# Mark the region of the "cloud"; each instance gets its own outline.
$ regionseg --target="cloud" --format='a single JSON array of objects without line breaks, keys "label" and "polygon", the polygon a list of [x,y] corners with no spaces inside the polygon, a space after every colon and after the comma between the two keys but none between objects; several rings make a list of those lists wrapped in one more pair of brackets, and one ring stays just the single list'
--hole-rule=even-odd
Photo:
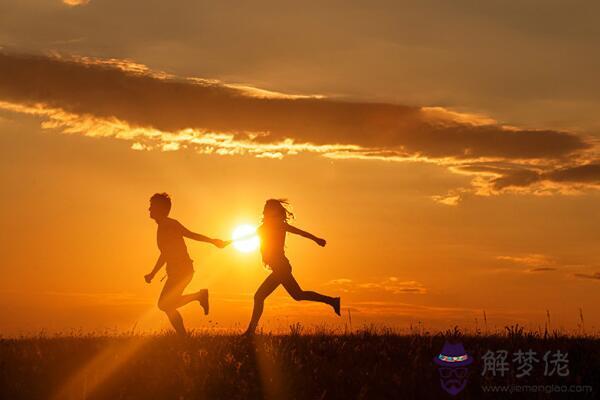
[{"label": "cloud", "polygon": [[310,152],[337,159],[364,159],[394,161],[422,161],[446,165],[455,172],[474,175],[472,187],[459,189],[445,195],[434,196],[433,200],[446,205],[457,205],[465,194],[490,195],[504,191],[551,184],[558,188],[571,187],[584,188],[598,186],[600,165],[594,152],[594,144],[581,136],[562,131],[522,129],[499,124],[490,118],[447,110],[440,107],[420,107],[383,103],[354,102],[314,95],[292,95],[263,90],[246,86],[196,78],[178,78],[128,60],[79,57],[21,55],[0,53],[0,108],[42,116],[47,119],[42,127],[63,129],[67,133],[119,138],[132,141],[132,149],[145,150],[157,148],[166,151],[191,148],[199,152],[222,155],[249,154],[259,157],[280,158],[302,152]]},{"label": "cloud", "polygon": [[525,274],[551,272],[555,271],[565,277],[575,277],[585,279],[600,279],[600,272],[593,273],[583,272],[573,272],[573,269],[588,271],[598,267],[594,264],[587,264],[573,263],[566,260],[562,261],[546,255],[534,253],[514,256],[497,256],[494,258],[510,265],[494,269],[488,272],[496,273]]},{"label": "cloud", "polygon": [[524,169],[508,171],[500,177],[492,180],[492,183],[496,189],[501,189],[513,186],[519,187],[530,186],[535,183],[544,181],[564,183],[574,183],[600,185],[600,163],[594,163],[571,167],[561,168],[544,172],[540,172],[535,170]]},{"label": "cloud", "polygon": [[427,316],[427,318],[444,317],[452,317],[469,315],[469,317],[479,315],[482,309],[478,309],[459,307],[444,307],[385,301],[364,301],[350,303],[353,309],[352,312],[357,312],[365,314],[388,315],[405,316],[409,316],[421,319]]},{"label": "cloud", "polygon": [[589,164],[554,170],[542,175],[542,179],[545,179],[557,182],[565,182],[588,183],[600,185],[600,163],[592,163],[594,164]]},{"label": "cloud", "polygon": [[558,270],[556,268],[546,267],[536,267],[538,268],[533,268],[528,270],[528,272],[547,272],[554,271]]},{"label": "cloud", "polygon": [[[506,264],[510,264],[510,266],[506,266],[487,271],[490,272],[495,273],[526,274],[559,271],[558,267],[565,267],[565,265],[561,265],[554,259],[548,256],[541,254],[524,254],[526,255],[508,256],[495,256],[496,260],[499,260]],[[521,268],[514,268],[515,266]]]},{"label": "cloud", "polygon": [[555,260],[545,255],[541,254],[529,254],[521,256],[497,256],[496,259],[509,262],[515,264],[519,265],[523,265],[536,268],[541,268],[550,266],[556,264]]},{"label": "cloud", "polygon": [[449,167],[455,172],[474,176],[471,189],[452,192],[434,199],[440,202],[449,197],[471,193],[486,196],[507,192],[531,194],[544,196],[556,194],[571,195],[583,194],[587,191],[600,189],[600,164],[594,152],[590,152],[559,162],[547,162],[541,161],[529,162],[467,162]]},{"label": "cloud", "polygon": [[540,180],[540,175],[535,171],[524,169],[509,171],[506,174],[492,180],[491,182],[495,189],[503,189],[507,187],[514,186],[524,187],[529,186],[534,183]]},{"label": "cloud", "polygon": [[364,103],[318,98],[258,97],[251,92],[212,81],[183,79],[178,79],[151,73],[147,68],[131,62],[114,60],[99,62],[86,58],[68,59],[1,54],[0,58],[1,94],[6,101],[30,104],[40,103],[75,114],[90,115],[100,118],[116,118],[135,126],[144,126],[170,132],[191,128],[205,131],[228,132],[245,138],[257,135],[253,139],[259,143],[279,141],[289,139],[299,142],[317,144],[349,144],[384,155],[407,155],[440,158],[476,158],[489,157],[533,159],[561,157],[589,147],[580,137],[564,132],[542,130],[538,131],[511,129],[476,118],[444,111],[439,108],[422,108],[392,104]]},{"label": "cloud", "polygon": [[431,199],[438,203],[450,206],[457,206],[459,203],[461,199],[461,195],[459,192],[455,191],[444,195],[437,195],[431,196]]},{"label": "cloud", "polygon": [[89,0],[62,0],[63,4],[72,7],[85,5],[89,3]]},{"label": "cloud", "polygon": [[328,282],[329,285],[350,285],[354,282],[350,279],[346,278],[341,278],[339,279],[335,279]]},{"label": "cloud", "polygon": [[356,282],[350,279],[342,278],[329,281],[326,285],[334,286],[338,290],[346,293],[350,292],[371,291],[382,291],[394,294],[423,294],[427,293],[426,288],[420,283],[416,281],[402,281],[397,278],[392,276],[375,282]]},{"label": "cloud", "polygon": [[575,273],[574,275],[575,277],[585,279],[600,280],[600,272],[596,272],[594,273],[587,274],[585,273]]}]

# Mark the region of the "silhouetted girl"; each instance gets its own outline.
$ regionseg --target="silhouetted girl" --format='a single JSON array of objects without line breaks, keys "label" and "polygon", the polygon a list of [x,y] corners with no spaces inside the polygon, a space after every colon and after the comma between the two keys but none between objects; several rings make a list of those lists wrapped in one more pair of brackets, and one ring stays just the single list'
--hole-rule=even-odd
[{"label": "silhouetted girl", "polygon": [[311,291],[303,291],[292,274],[292,269],[289,261],[286,257],[284,250],[286,233],[288,232],[299,235],[312,240],[322,247],[326,245],[326,241],[311,234],[288,224],[288,219],[293,218],[293,214],[286,208],[287,201],[278,199],[268,199],[265,204],[263,212],[263,224],[257,229],[257,233],[260,238],[262,259],[264,264],[273,271],[259,287],[254,297],[254,307],[252,317],[245,335],[250,335],[254,333],[264,308],[264,301],[281,283],[294,300],[305,300],[325,303],[331,306],[337,315],[340,315],[340,298],[327,296]]}]

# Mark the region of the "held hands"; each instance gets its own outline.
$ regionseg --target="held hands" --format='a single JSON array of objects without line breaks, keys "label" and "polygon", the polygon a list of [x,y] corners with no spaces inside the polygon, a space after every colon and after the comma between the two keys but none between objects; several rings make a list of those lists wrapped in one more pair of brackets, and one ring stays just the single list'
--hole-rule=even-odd
[{"label": "held hands", "polygon": [[226,241],[219,239],[214,239],[212,242],[215,246],[221,249],[222,249],[229,245],[233,241],[227,240]]},{"label": "held hands", "polygon": [[320,246],[323,247],[327,244],[325,243],[327,243],[325,239],[320,238],[316,238],[315,242]]}]

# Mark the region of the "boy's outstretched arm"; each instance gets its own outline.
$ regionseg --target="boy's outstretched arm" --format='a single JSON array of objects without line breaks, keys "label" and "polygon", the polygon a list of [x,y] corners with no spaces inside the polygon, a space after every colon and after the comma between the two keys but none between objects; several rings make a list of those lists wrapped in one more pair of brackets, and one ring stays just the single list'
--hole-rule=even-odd
[{"label": "boy's outstretched arm", "polygon": [[230,244],[230,241],[226,241],[219,239],[215,239],[193,232],[181,225],[182,233],[183,236],[197,241],[210,243],[214,245],[219,248],[223,248]]},{"label": "boy's outstretched arm", "polygon": [[287,232],[288,232],[299,235],[314,241],[316,243],[323,248],[326,244],[326,240],[321,238],[319,238],[308,232],[302,230],[291,225],[287,224],[286,223],[286,228]]},{"label": "boy's outstretched arm", "polygon": [[162,267],[166,262],[166,261],[161,253],[157,260],[153,269],[150,273],[144,276],[145,280],[147,283],[151,283],[152,280],[156,274]]}]

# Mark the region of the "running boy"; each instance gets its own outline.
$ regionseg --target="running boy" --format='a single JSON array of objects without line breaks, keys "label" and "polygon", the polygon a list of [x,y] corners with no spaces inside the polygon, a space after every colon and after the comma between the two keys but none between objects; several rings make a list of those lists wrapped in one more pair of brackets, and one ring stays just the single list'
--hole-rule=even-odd
[{"label": "running boy", "polygon": [[158,271],[166,264],[167,280],[161,292],[157,306],[166,313],[172,325],[178,334],[186,335],[183,319],[177,309],[193,301],[198,301],[204,310],[206,316],[209,311],[208,289],[203,289],[195,293],[183,295],[183,291],[192,279],[194,271],[192,261],[188,254],[184,237],[203,242],[211,243],[219,248],[225,248],[230,242],[217,239],[213,239],[189,230],[176,220],[168,217],[171,207],[171,199],[167,193],[156,193],[151,197],[149,210],[151,218],[155,220],[158,226],[157,231],[157,244],[161,253],[152,271],[144,277],[146,282],[150,283]]}]

